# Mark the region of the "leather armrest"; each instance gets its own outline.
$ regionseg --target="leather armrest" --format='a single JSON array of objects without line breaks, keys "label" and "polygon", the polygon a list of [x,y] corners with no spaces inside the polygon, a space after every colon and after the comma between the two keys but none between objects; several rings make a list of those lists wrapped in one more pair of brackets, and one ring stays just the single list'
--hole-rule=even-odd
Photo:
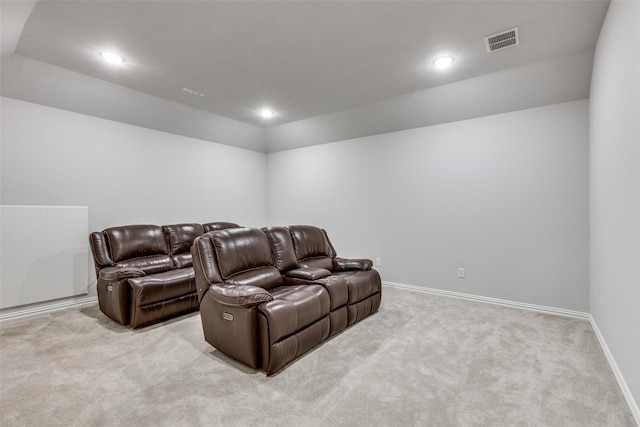
[{"label": "leather armrest", "polygon": [[225,305],[236,306],[244,306],[248,307],[256,305],[266,301],[271,301],[273,298],[271,294],[266,290],[260,287],[245,285],[240,286],[228,285],[221,283],[214,283],[210,285],[208,294],[217,302]]},{"label": "leather armrest", "polygon": [[370,270],[373,265],[372,261],[368,259],[351,259],[339,258],[337,257],[333,259],[333,264],[334,270],[339,271],[362,270]]},{"label": "leather armrest", "polygon": [[297,268],[299,269],[290,270],[285,274],[287,277],[296,278],[307,280],[316,280],[331,275],[331,271],[321,268]]},{"label": "leather armrest", "polygon": [[140,269],[133,267],[107,267],[99,270],[99,278],[100,278],[106,281],[117,281],[128,278],[137,277],[141,277],[146,275],[144,271]]}]

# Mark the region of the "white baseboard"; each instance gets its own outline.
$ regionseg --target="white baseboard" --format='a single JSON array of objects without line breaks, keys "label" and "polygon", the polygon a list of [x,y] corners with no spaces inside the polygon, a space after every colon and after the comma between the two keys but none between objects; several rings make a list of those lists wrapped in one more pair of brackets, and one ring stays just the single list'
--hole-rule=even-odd
[{"label": "white baseboard", "polygon": [[383,284],[387,286],[419,292],[493,304],[509,307],[530,310],[545,313],[588,320],[591,324],[597,339],[614,374],[627,403],[635,419],[636,423],[640,426],[640,411],[613,356],[597,326],[595,321],[590,313],[581,312],[557,308],[524,303],[450,291],[436,289],[385,281]]},{"label": "white baseboard", "polygon": [[51,301],[12,309],[5,309],[0,312],[0,321],[25,317],[37,314],[39,314],[91,303],[95,303],[98,301],[97,296],[80,296],[78,297],[73,297],[60,300]]},{"label": "white baseboard", "polygon": [[509,307],[529,310],[543,313],[588,320],[592,317],[589,313],[539,305],[525,303],[488,297],[431,288],[384,281],[383,284],[387,286],[427,293],[474,301],[487,303]]},{"label": "white baseboard", "polygon": [[611,367],[625,398],[638,426],[640,426],[640,410],[619,368],[598,327],[592,316],[590,316],[590,321],[599,343]]}]

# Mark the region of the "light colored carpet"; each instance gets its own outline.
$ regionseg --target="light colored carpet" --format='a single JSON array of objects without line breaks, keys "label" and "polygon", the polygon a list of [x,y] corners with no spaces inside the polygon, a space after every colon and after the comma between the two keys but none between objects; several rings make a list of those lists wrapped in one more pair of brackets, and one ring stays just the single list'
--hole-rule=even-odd
[{"label": "light colored carpet", "polygon": [[386,287],[380,311],[312,350],[271,378],[226,358],[204,341],[198,313],[137,331],[121,327],[104,316],[95,305],[5,322],[1,324],[0,372],[1,426],[133,426],[225,425],[235,426],[635,426],[632,415],[601,350],[589,322]]}]

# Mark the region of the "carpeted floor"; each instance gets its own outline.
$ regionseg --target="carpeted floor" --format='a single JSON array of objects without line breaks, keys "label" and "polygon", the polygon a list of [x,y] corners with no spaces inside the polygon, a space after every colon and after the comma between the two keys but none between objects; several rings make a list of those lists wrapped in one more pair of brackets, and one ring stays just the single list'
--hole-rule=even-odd
[{"label": "carpeted floor", "polygon": [[198,313],[140,330],[129,330],[109,320],[93,305],[0,323],[0,426],[199,426],[635,426],[633,418],[588,321],[561,317],[385,287],[380,311],[312,350],[271,378],[226,358],[204,341]]}]

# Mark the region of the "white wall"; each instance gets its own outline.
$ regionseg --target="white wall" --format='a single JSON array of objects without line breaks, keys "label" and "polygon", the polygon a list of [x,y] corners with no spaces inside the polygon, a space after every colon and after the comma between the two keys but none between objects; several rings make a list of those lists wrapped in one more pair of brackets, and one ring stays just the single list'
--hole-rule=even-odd
[{"label": "white wall", "polygon": [[4,97],[1,101],[1,205],[36,205],[89,206],[89,229],[99,230],[110,226],[139,223],[165,224],[183,222],[233,221],[245,225],[263,226],[266,222],[266,154],[256,152],[139,127]]},{"label": "white wall", "polygon": [[[271,225],[303,223],[317,224],[326,228],[339,254],[343,256],[381,257],[383,280],[580,311],[588,311],[588,101],[582,100],[521,111],[268,154],[268,218]],[[466,279],[456,279],[456,267],[466,268]]]},{"label": "white wall", "polygon": [[640,1],[612,1],[597,44],[592,81],[590,109],[590,210],[591,214],[590,235],[590,273],[591,279],[590,294],[592,314],[636,402],[640,401],[640,27]]}]

